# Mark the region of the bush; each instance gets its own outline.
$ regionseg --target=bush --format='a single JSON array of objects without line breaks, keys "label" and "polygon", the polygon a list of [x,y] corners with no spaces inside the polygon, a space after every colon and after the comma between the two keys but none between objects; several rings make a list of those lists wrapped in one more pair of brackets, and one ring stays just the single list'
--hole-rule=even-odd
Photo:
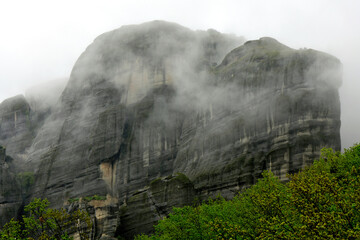
[{"label": "bush", "polygon": [[31,187],[34,183],[34,173],[32,172],[22,172],[18,174],[17,175],[17,179],[20,184],[22,190],[25,192],[29,191]]},{"label": "bush", "polygon": [[331,149],[323,149],[321,158],[308,167],[296,174],[289,175],[290,181],[282,184],[270,171],[265,171],[262,178],[254,185],[228,202],[220,197],[215,200],[210,200],[198,206],[175,208],[169,216],[160,221],[155,227],[155,232],[152,236],[141,235],[135,236],[137,240],[146,239],[360,239],[360,145],[356,145],[342,154]]},{"label": "bush", "polygon": [[80,239],[89,239],[89,235],[92,227],[92,222],[88,213],[84,211],[79,210],[69,213],[64,209],[54,209],[48,208],[49,204],[46,198],[43,200],[35,198],[31,203],[27,205],[24,209],[27,214],[22,217],[22,221],[15,221],[13,218],[9,223],[5,224],[0,232],[0,240],[28,239],[51,240],[59,239],[66,240],[72,239],[71,234],[77,233]]}]

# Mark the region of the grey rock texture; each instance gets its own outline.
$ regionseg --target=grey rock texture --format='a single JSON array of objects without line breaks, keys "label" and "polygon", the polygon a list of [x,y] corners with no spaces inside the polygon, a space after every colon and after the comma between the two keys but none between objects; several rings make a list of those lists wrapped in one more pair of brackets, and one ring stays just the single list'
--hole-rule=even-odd
[{"label": "grey rock texture", "polygon": [[295,172],[309,164],[319,156],[320,149],[324,147],[331,147],[336,150],[340,150],[340,104],[337,90],[341,82],[341,66],[338,60],[326,54],[310,50],[300,50],[296,51],[285,46],[270,38],[263,38],[259,40],[248,42],[230,52],[219,66],[214,69],[214,73],[218,76],[217,81],[218,86],[230,85],[237,93],[225,95],[226,106],[214,108],[211,119],[203,117],[205,131],[195,133],[186,147],[186,157],[177,156],[175,163],[178,170],[187,174],[195,183],[196,188],[214,192],[220,191],[225,196],[232,196],[231,190],[237,191],[241,186],[253,184],[263,170],[270,169],[282,179],[286,180],[286,173]]},{"label": "grey rock texture", "polygon": [[32,167],[26,169],[26,162],[29,157],[29,153],[31,152],[31,148],[34,139],[45,120],[50,113],[50,109],[43,109],[34,111],[30,106],[26,98],[23,95],[19,95],[5,100],[0,104],[0,145],[6,147],[7,154],[13,158],[17,172],[32,171]]},{"label": "grey rock texture", "polygon": [[199,77],[199,82],[207,80],[206,71],[212,61],[218,60],[230,50],[242,43],[242,39],[221,34],[214,31],[202,32],[195,32],[177,25],[164,22],[152,22],[137,26],[126,26],[119,29],[102,35],[95,40],[80,57],[74,67],[69,82],[62,95],[58,110],[49,117],[33,141],[30,155],[27,161],[29,165],[35,166],[37,173],[33,196],[46,197],[57,206],[68,198],[97,194],[102,195],[109,193],[123,200],[155,178],[173,173],[172,163],[176,156],[177,146],[181,133],[181,125],[184,118],[182,109],[187,111],[187,107],[178,108],[179,102],[167,105],[166,101],[172,101],[180,84],[194,84],[187,89],[202,87],[190,77]]},{"label": "grey rock texture", "polygon": [[34,137],[33,131],[33,127],[31,121],[31,110],[29,105],[25,98],[21,95],[20,95],[4,100],[0,105],[0,144],[7,148],[7,154],[11,156],[17,160],[23,160],[23,161],[27,158],[26,151],[31,145]]},{"label": "grey rock texture", "polygon": [[180,207],[194,204],[197,194],[193,184],[184,174],[179,173],[165,177],[155,179],[146,187],[137,191],[120,206],[120,219],[118,233],[124,238],[128,239],[139,232],[139,228],[143,230],[141,231],[148,234],[153,231],[153,225],[155,225],[157,221],[167,216],[171,211],[173,206]]},{"label": "grey rock texture", "polygon": [[26,169],[33,169],[36,173],[31,197],[47,197],[55,208],[67,204],[69,199],[96,195],[107,196],[111,201],[105,201],[91,210],[98,221],[96,236],[101,239],[112,239],[117,236],[129,238],[140,232],[151,232],[154,223],[170,212],[171,207],[191,204],[195,198],[203,199],[220,194],[230,199],[242,188],[254,183],[264,169],[270,169],[282,179],[286,181],[286,173],[297,171],[317,158],[323,146],[340,150],[340,105],[338,91],[341,81],[341,65],[338,59],[324,53],[309,49],[294,50],[270,38],[263,38],[243,44],[243,39],[232,35],[221,34],[213,30],[203,31],[192,31],[176,24],[158,21],[137,25],[126,26],[99,36],[77,60],[59,103],[32,138],[26,159]]},{"label": "grey rock texture", "polygon": [[12,218],[16,218],[19,210],[22,204],[21,188],[17,182],[14,166],[12,158],[6,155],[6,149],[0,145],[0,217],[0,226],[2,226]]},{"label": "grey rock texture", "polygon": [[[69,212],[73,211],[78,209],[87,211],[90,214],[91,220],[94,224],[93,225],[93,229],[91,233],[91,239],[113,240],[117,239],[115,236],[118,225],[119,219],[119,208],[117,198],[114,198],[109,195],[105,196],[97,197],[102,199],[89,198],[91,199],[84,198],[80,198],[75,200],[70,203],[66,203],[66,207]],[[78,235],[75,234],[73,238],[78,239]]]}]

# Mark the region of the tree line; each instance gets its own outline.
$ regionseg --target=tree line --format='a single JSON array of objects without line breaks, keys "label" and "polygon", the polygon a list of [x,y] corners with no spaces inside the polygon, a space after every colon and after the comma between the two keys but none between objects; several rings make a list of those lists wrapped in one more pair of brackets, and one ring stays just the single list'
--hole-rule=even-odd
[{"label": "tree line", "polygon": [[[152,235],[139,235],[134,238],[138,240],[161,239],[360,239],[360,143],[342,152],[335,152],[331,149],[323,149],[320,159],[316,160],[313,164],[297,173],[288,175],[290,181],[283,183],[270,171],[263,172],[263,178],[259,179],[256,184],[245,190],[229,201],[221,197],[209,200],[200,204],[178,208],[174,208],[171,214],[158,222]],[[0,229],[0,240],[12,240],[19,239],[36,240],[52,239],[71,240],[76,234],[79,239],[90,239],[93,225],[91,218],[87,212],[79,209],[69,212],[64,209],[50,209],[48,200],[35,199],[23,209],[26,214],[18,221],[13,219]]]}]

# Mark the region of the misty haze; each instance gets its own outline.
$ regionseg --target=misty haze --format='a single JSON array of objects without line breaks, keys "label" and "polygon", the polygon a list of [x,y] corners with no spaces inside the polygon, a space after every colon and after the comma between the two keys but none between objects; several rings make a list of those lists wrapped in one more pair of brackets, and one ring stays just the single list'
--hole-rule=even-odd
[{"label": "misty haze", "polygon": [[[78,56],[69,74],[53,74],[57,71],[45,65],[42,74],[30,76],[21,89],[7,85],[11,91],[0,90],[0,230],[0,240],[16,236],[20,238],[51,239],[49,233],[56,239],[147,239],[213,239],[218,237],[240,239],[287,236],[292,239],[326,235],[319,230],[304,230],[310,223],[292,219],[300,200],[295,200],[282,217],[295,222],[292,230],[276,225],[281,231],[268,233],[248,223],[249,232],[243,229],[247,224],[237,222],[232,214],[219,214],[226,209],[217,210],[219,215],[209,222],[203,219],[213,216],[209,208],[223,204],[245,204],[246,196],[252,196],[249,204],[256,204],[257,189],[264,184],[272,189],[266,199],[283,194],[279,189],[289,188],[286,196],[292,196],[288,202],[297,197],[296,193],[290,193],[299,172],[305,174],[310,171],[328,172],[336,177],[318,177],[325,180],[303,180],[320,184],[329,179],[339,182],[323,186],[341,186],[340,190],[349,188],[342,211],[353,205],[358,193],[351,193],[358,180],[340,180],[357,174],[357,164],[360,160],[356,143],[358,137],[357,118],[356,103],[348,79],[357,76],[352,58],[345,49],[338,57],[337,52],[314,49],[310,46],[289,43],[270,34],[250,39],[248,35],[214,28],[195,30],[172,21],[152,20],[127,24],[110,31],[99,31],[90,43],[76,50]],[[194,234],[184,226],[176,228],[176,206],[188,211],[191,205],[200,224]],[[350,223],[346,233],[339,232],[339,236],[327,229],[326,236],[349,238],[359,236]],[[45,205],[52,209],[65,209],[60,212],[35,213],[28,203]],[[22,221],[17,222],[25,232],[6,234],[11,218]],[[41,228],[26,226],[27,221],[47,225]],[[350,157],[351,173],[342,174],[350,165],[341,162]],[[327,192],[313,187],[312,197]],[[323,211],[338,212],[334,209],[337,202]],[[220,197],[224,200],[213,203],[206,201]],[[217,226],[225,233],[214,236]],[[358,216],[356,211],[351,210],[354,222]],[[61,53],[48,58],[51,63]],[[194,220],[183,212],[179,215]],[[267,225],[275,224],[276,220],[271,220]],[[324,200],[324,206],[333,200]],[[166,224],[175,228],[169,231]],[[267,190],[259,190],[263,196]],[[30,220],[26,216],[37,216]],[[350,182],[355,185],[341,185]]]}]

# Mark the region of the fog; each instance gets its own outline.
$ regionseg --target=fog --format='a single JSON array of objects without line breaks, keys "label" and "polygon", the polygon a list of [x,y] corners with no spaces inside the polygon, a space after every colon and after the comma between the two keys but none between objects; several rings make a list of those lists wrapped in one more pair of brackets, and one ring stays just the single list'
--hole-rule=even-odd
[{"label": "fog", "polygon": [[[30,96],[54,96],[50,102],[55,102],[60,90],[64,85],[60,84],[55,89],[54,94],[50,94],[50,88],[42,84],[56,79],[68,79],[72,68],[78,57],[97,36],[103,33],[127,24],[137,24],[156,19],[160,19],[178,23],[193,30],[213,28],[220,32],[231,33],[250,39],[257,39],[264,36],[270,36],[290,47],[297,49],[306,47],[329,53],[339,58],[343,65],[343,83],[340,91],[342,114],[342,125],[341,129],[342,141],[342,147],[349,147],[360,139],[360,129],[357,125],[360,121],[360,107],[357,103],[360,99],[358,92],[360,88],[360,70],[357,58],[360,53],[360,16],[357,12],[360,8],[360,2],[355,0],[333,1],[320,0],[315,2],[307,0],[299,1],[178,1],[78,1],[67,1],[55,2],[35,0],[36,1],[9,1],[1,6],[0,15],[1,38],[0,51],[0,85],[0,102],[9,97],[19,94]],[[55,82],[50,86],[56,86]]]},{"label": "fog", "polygon": [[49,108],[55,108],[59,100],[59,98],[65,87],[68,81],[68,78],[64,78],[60,79],[55,79],[45,82],[39,83],[28,88],[25,92],[25,97],[29,103],[32,110],[37,111],[43,111]]}]

